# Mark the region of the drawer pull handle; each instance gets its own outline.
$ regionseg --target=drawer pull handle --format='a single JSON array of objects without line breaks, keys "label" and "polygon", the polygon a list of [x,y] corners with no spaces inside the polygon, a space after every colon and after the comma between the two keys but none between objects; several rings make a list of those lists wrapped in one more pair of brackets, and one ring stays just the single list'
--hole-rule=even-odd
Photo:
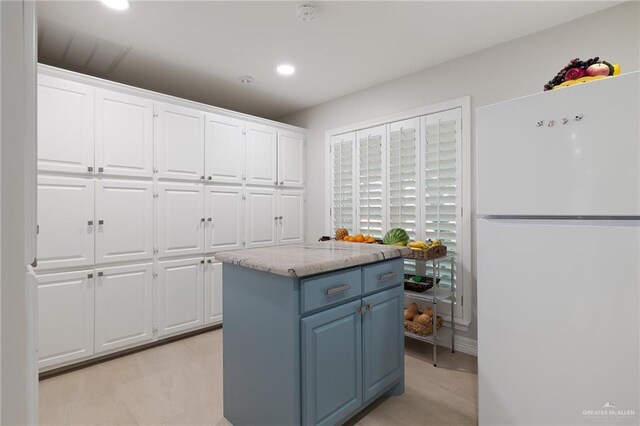
[{"label": "drawer pull handle", "polygon": [[392,272],[384,274],[378,276],[378,281],[383,281],[389,279],[394,278],[398,275],[397,274],[396,272]]},{"label": "drawer pull handle", "polygon": [[325,290],[326,295],[332,295],[346,291],[350,289],[352,285],[346,284],[340,286],[326,289]]}]

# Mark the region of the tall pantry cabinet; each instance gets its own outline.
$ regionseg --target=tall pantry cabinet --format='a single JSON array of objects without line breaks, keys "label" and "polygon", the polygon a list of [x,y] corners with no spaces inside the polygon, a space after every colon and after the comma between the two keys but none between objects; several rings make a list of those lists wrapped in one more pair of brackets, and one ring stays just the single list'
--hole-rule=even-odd
[{"label": "tall pantry cabinet", "polygon": [[48,67],[41,65],[38,82],[38,268],[39,360],[41,370],[56,368],[222,322],[222,268],[212,255],[219,251],[303,242],[304,179],[303,174],[304,130]]}]

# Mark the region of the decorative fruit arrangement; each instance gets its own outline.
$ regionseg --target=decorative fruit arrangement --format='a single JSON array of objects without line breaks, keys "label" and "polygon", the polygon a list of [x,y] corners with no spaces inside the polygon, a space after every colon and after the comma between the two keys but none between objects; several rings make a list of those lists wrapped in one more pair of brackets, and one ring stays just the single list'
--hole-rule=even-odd
[{"label": "decorative fruit arrangement", "polygon": [[544,91],[570,86],[575,84],[582,83],[614,75],[620,74],[620,65],[616,64],[611,64],[605,61],[600,61],[600,57],[595,57],[582,62],[579,58],[573,59],[550,80],[544,87]]},{"label": "decorative fruit arrangement", "polygon": [[430,239],[425,242],[420,240],[410,242],[406,245],[413,250],[418,251],[425,251],[431,248],[432,247],[441,246],[442,244],[440,240],[432,240]]},{"label": "decorative fruit arrangement", "polygon": [[401,228],[393,228],[386,233],[383,239],[383,244],[390,245],[402,246],[406,246],[409,241],[409,236],[405,230]]},{"label": "decorative fruit arrangement", "polygon": [[336,231],[336,240],[342,240],[349,235],[349,233],[347,229],[343,228],[338,228]]},{"label": "decorative fruit arrangement", "polygon": [[376,239],[373,237],[369,235],[364,235],[360,233],[353,236],[344,236],[343,241],[351,242],[364,243],[376,243]]},{"label": "decorative fruit arrangement", "polygon": [[[410,332],[424,336],[431,335],[433,332],[433,308],[426,308],[422,311],[420,311],[418,305],[415,303],[410,303],[404,311],[404,329]],[[437,316],[436,321],[436,327],[441,328],[443,324],[443,319],[441,316]]]}]

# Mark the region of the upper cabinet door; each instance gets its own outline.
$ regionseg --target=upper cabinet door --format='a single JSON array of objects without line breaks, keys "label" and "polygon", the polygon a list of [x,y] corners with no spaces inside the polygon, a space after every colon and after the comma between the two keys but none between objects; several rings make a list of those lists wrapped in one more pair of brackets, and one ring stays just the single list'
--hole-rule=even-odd
[{"label": "upper cabinet door", "polygon": [[275,245],[277,241],[276,228],[278,219],[276,205],[276,189],[264,189],[250,188],[246,190],[246,218],[245,222],[246,228],[246,248],[270,246]]},{"label": "upper cabinet door", "polygon": [[94,354],[94,303],[93,270],[80,271],[40,275],[37,278],[38,320],[38,359],[39,367],[43,368],[88,357]]},{"label": "upper cabinet door", "polygon": [[152,182],[134,181],[105,180],[96,182],[95,208],[96,212],[96,263],[149,259],[153,258],[153,186]]},{"label": "upper cabinet door", "polygon": [[304,226],[303,222],[304,210],[304,195],[303,191],[295,190],[281,190],[278,197],[279,198],[278,235],[278,244],[294,244],[303,242],[303,232]]},{"label": "upper cabinet door", "polygon": [[246,123],[246,184],[273,186],[277,185],[276,166],[277,136],[277,132],[275,128],[252,123]]},{"label": "upper cabinet door", "polygon": [[157,117],[155,121],[154,143],[155,149],[155,164],[159,178],[190,180],[204,180],[204,113],[199,111],[169,104],[160,103],[156,105]]},{"label": "upper cabinet door", "polygon": [[38,169],[44,171],[50,171],[70,173],[89,173],[93,171],[94,161],[94,89],[85,85],[39,74],[38,84]]},{"label": "upper cabinet door", "polygon": [[38,212],[37,210],[39,231],[37,238],[37,257],[39,270],[51,268],[84,266],[94,264],[94,179],[79,177],[62,177],[40,176],[38,180]]},{"label": "upper cabinet door", "polygon": [[238,187],[228,186],[224,187],[218,186],[206,186],[206,213],[207,221],[205,226],[206,232],[205,240],[207,252],[212,252],[226,250],[234,250],[242,248],[242,228],[244,216],[242,187]]},{"label": "upper cabinet door", "polygon": [[159,256],[167,256],[204,254],[204,231],[205,226],[204,197],[204,185],[200,184],[185,183],[181,184],[170,184],[162,182],[158,184],[156,237],[158,241]]},{"label": "upper cabinet door", "polygon": [[99,353],[146,342],[153,339],[153,263],[147,263],[139,265],[120,266],[96,269],[95,310],[95,352]]},{"label": "upper cabinet door", "polygon": [[205,170],[208,181],[230,183],[242,183],[244,175],[244,163],[245,153],[243,127],[243,122],[237,119],[213,114],[206,114],[205,139],[205,149],[206,161]]},{"label": "upper cabinet door", "polygon": [[153,177],[153,104],[151,100],[106,90],[96,90],[96,151],[95,156],[97,172],[106,174],[143,177]]},{"label": "upper cabinet door", "polygon": [[304,135],[302,134],[280,130],[278,134],[278,185],[288,187],[303,187],[304,181],[303,175],[304,155]]}]

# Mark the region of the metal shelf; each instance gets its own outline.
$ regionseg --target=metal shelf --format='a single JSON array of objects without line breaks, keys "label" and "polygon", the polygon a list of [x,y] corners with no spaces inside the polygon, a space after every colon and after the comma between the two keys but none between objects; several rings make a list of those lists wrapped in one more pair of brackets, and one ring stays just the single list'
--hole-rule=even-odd
[{"label": "metal shelf", "polygon": [[[429,260],[422,260],[412,259],[416,265],[416,273],[427,276],[427,272],[431,271],[434,284],[432,288],[422,293],[405,290],[404,293],[405,297],[417,300],[428,302],[433,304],[433,333],[429,336],[422,336],[411,332],[405,331],[405,336],[433,344],[433,360],[434,366],[437,366],[437,345],[445,346],[444,342],[450,338],[450,350],[455,353],[454,345],[455,341],[454,314],[454,307],[456,303],[455,266],[455,254],[449,254],[438,258]],[[439,303],[443,303],[449,306],[450,310],[450,315],[449,328],[441,328],[439,331],[436,326]],[[450,261],[450,267],[451,286],[441,287],[438,281],[440,274],[440,261]]]}]

